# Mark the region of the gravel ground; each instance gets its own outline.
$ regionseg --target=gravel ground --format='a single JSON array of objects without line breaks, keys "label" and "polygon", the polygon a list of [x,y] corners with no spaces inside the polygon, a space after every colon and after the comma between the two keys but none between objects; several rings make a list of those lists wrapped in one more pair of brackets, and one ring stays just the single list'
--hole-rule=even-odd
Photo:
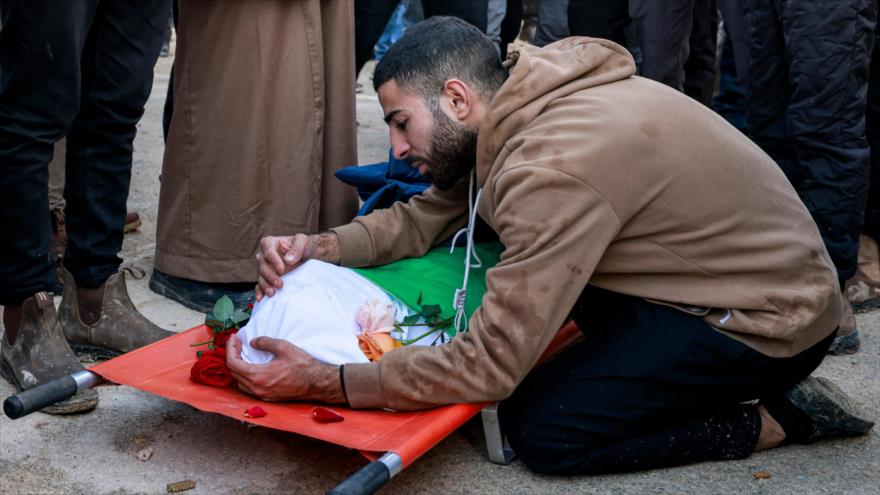
[{"label": "gravel ground", "polygon": [[[166,484],[187,479],[197,482],[192,494],[315,493],[326,491],[365,463],[360,454],[340,447],[296,435],[254,427],[225,417],[203,413],[190,407],[126,387],[102,387],[100,408],[89,414],[60,418],[39,413],[14,421],[0,416],[0,494],[70,493],[95,494],[166,493]],[[623,475],[564,478],[534,475],[517,462],[505,467],[488,462],[480,423],[472,420],[391,481],[384,493],[709,493],[713,494],[766,493],[876,493],[880,492],[880,440],[878,430],[863,438],[827,442],[808,447],[794,446],[759,453],[740,461],[705,463],[685,467]],[[126,263],[152,271],[157,207],[162,154],[161,111],[168,82],[170,59],[159,60],[153,91],[139,127],[129,207],[140,212],[144,223],[139,231],[126,236],[123,253]],[[880,418],[880,311],[857,316],[863,337],[863,349],[853,356],[828,357],[816,374],[833,379],[874,418]],[[362,76],[363,93],[358,95],[359,157],[361,163],[379,162],[387,156],[388,140],[379,105],[367,78]],[[146,279],[128,281],[132,298],[143,313],[158,324],[178,332],[201,322],[203,316],[148,291]],[[0,396],[6,397],[15,390],[0,380]],[[138,453],[148,448],[152,454],[147,460],[138,460]],[[766,471],[771,477],[757,480],[753,473]]]}]

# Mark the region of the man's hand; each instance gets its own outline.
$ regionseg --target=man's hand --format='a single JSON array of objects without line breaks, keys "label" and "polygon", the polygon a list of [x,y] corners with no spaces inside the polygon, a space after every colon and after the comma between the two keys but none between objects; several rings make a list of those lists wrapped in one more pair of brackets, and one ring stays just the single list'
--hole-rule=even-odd
[{"label": "man's hand", "polygon": [[339,378],[339,367],[321,363],[296,346],[284,340],[260,336],[249,343],[253,348],[273,353],[276,357],[268,363],[260,365],[246,363],[241,358],[241,343],[234,334],[227,343],[227,364],[240,389],[247,393],[267,401],[305,400],[329,403],[345,403],[345,398]]},{"label": "man's hand", "polygon": [[256,256],[259,262],[259,269],[258,282],[255,290],[257,302],[265,295],[270,297],[284,285],[281,276],[291,271],[308,259],[317,259],[328,262],[338,264],[340,260],[340,249],[338,239],[334,233],[310,235],[299,234],[292,236],[268,236],[261,239],[259,251]]},{"label": "man's hand", "polygon": [[309,236],[301,234],[283,237],[268,236],[261,239],[260,250],[256,256],[259,262],[259,270],[258,281],[255,291],[257,301],[261,300],[264,294],[270,297],[274,295],[276,289],[280,289],[283,284],[281,276],[291,271],[311,256],[312,252]]}]

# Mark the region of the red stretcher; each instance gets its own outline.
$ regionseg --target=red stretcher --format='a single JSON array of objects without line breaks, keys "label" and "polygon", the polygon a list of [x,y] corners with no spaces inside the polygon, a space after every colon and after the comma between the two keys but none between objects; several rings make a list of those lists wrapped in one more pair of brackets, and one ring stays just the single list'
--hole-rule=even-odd
[{"label": "red stretcher", "polygon": [[[195,348],[190,345],[212,339],[210,329],[203,325],[93,366],[88,370],[75,373],[9,397],[4,402],[4,411],[9,418],[15,419],[71,396],[79,390],[106,383],[126,385],[192,406],[203,411],[216,413],[257,425],[300,434],[357,450],[372,461],[330,492],[335,494],[372,493],[475,415],[482,412],[490,461],[507,464],[514,457],[499,431],[496,404],[458,404],[418,412],[396,412],[381,410],[361,410],[307,403],[272,403],[259,400],[232,388],[222,389],[196,384],[189,379],[191,367],[196,358]],[[578,340],[581,332],[570,322],[563,326],[542,357],[539,364]],[[325,407],[343,415],[344,421],[323,424],[314,419],[314,407]],[[261,418],[246,417],[243,412],[257,404],[269,413]]]}]

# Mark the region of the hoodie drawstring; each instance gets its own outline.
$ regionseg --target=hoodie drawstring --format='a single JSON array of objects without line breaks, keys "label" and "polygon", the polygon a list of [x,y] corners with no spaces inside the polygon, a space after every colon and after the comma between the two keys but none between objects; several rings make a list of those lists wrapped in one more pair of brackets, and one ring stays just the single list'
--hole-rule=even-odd
[{"label": "hoodie drawstring", "polygon": [[[468,198],[468,223],[467,227],[459,230],[453,237],[450,255],[455,250],[457,239],[461,233],[466,233],[466,253],[464,263],[465,267],[463,279],[462,287],[455,291],[453,303],[453,307],[456,311],[454,323],[454,327],[458,333],[466,331],[468,323],[465,311],[465,305],[467,297],[467,288],[470,268],[482,268],[482,262],[475,250],[473,241],[477,211],[476,207],[479,202],[482,190],[477,191],[475,201],[473,195],[476,181],[475,178],[476,171],[474,170],[469,181]],[[476,262],[472,263],[473,258]]]}]

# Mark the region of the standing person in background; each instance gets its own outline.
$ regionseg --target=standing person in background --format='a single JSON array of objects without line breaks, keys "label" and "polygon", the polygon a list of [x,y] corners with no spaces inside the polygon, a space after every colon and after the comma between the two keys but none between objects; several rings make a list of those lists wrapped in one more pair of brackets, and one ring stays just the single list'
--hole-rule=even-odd
[{"label": "standing person in background", "polygon": [[422,0],[422,5],[425,19],[435,16],[450,16],[459,18],[478,28],[481,32],[486,33],[488,28],[489,6],[491,0]]},{"label": "standing person in background", "polygon": [[720,31],[718,37],[721,47],[718,51],[719,83],[719,88],[713,99],[713,108],[740,131],[748,135],[746,119],[746,88],[748,76],[749,54],[742,0],[718,0],[718,10],[723,21],[719,26]]},{"label": "standing person in background", "polygon": [[[522,0],[410,0],[405,2],[407,11],[414,11],[421,14],[406,20],[403,24],[408,25],[430,17],[440,15],[460,18],[473,25],[489,36],[498,47],[502,57],[506,56],[507,44],[513,42],[520,30],[523,10]],[[401,0],[355,0],[355,36],[356,40],[355,75],[359,74],[364,65],[373,58],[373,51]]]},{"label": "standing person in background", "polygon": [[[877,9],[875,0],[840,0],[833,2],[814,0],[793,1],[743,0],[751,63],[748,72],[748,127],[754,141],[777,162],[814,218],[836,269],[841,288],[856,272],[859,243],[868,189],[869,147],[866,139],[865,120],[869,65],[874,38]],[[837,339],[831,353],[855,353],[859,346],[859,338],[851,307],[847,302]]]},{"label": "standing person in background", "polygon": [[856,312],[863,312],[880,306],[880,249],[877,244],[880,240],[880,48],[877,37],[880,26],[879,22],[875,28],[874,41],[868,84],[866,121],[866,135],[871,152],[869,178],[870,183],[866,202],[864,227],[859,238],[858,267],[855,275],[846,282],[846,296]]},{"label": "standing person in background", "polygon": [[523,16],[521,30],[519,34],[519,39],[527,43],[532,43],[538,23],[538,12],[539,0],[523,0]]},{"label": "standing person in background", "polygon": [[517,39],[523,26],[524,14],[524,0],[506,0],[506,12],[500,28],[500,48],[502,60],[506,59],[507,55],[508,45]]},{"label": "standing person in background", "polygon": [[423,19],[420,2],[417,0],[403,0],[396,7],[387,23],[381,36],[375,45],[373,52],[373,56],[377,61],[381,60],[382,55],[400,38],[408,27]]},{"label": "standing person in background", "polygon": [[714,0],[629,0],[629,13],[633,20],[641,58],[639,74],[684,92],[710,107],[714,87],[715,67],[716,6]]},{"label": "standing person in background", "polygon": [[539,0],[538,5],[537,26],[532,43],[536,46],[541,47],[569,36],[568,9],[569,0]]},{"label": "standing person in background", "polygon": [[[83,369],[68,343],[102,348],[108,352],[126,352],[171,335],[144,318],[131,303],[119,264],[132,162],[133,142],[152,85],[153,69],[161,47],[164,20],[170,7],[169,0],[122,2],[95,0],[43,1],[31,0],[1,0],[0,45],[0,209],[4,214],[5,238],[0,247],[0,302],[3,306],[4,337],[0,341],[0,374],[21,391]],[[64,289],[58,313],[49,294],[57,278],[50,251],[49,167],[54,145],[67,134],[65,187],[67,244],[64,260]],[[90,389],[42,410],[55,415],[91,410],[97,405],[97,391]]]},{"label": "standing person in background", "polygon": [[164,157],[159,204],[155,269],[150,281],[150,289],[198,311],[209,311],[220,296],[227,293],[241,307],[252,299],[256,264],[254,254],[261,236],[280,231],[315,232],[348,222],[357,210],[355,190],[336,180],[333,174],[338,169],[357,162],[356,138],[353,11],[351,2],[290,1],[246,2],[217,2],[194,0],[179,3],[179,26],[173,85],[174,105]]},{"label": "standing person in background", "polygon": [[[53,150],[53,157],[49,164],[48,194],[51,226],[51,235],[50,250],[56,269],[57,286],[53,292],[57,295],[61,295],[60,291],[64,281],[62,261],[68,240],[65,218],[65,212],[66,202],[64,196],[67,140],[63,139],[55,143]],[[136,231],[142,224],[138,211],[127,211],[123,228],[125,234]]]},{"label": "standing person in background", "polygon": [[567,10],[568,28],[571,35],[593,37],[608,39],[627,48],[626,29],[630,22],[626,0],[569,0]]},{"label": "standing person in background", "polygon": [[63,256],[68,240],[64,211],[66,204],[64,197],[64,189],[66,145],[66,140],[62,139],[54,144],[53,151],[53,157],[49,164],[48,193],[51,228],[50,252],[54,260],[56,272],[56,286],[53,291],[56,295],[61,293],[61,284],[63,280]]},{"label": "standing person in background", "polygon": [[373,58],[373,52],[395,10],[401,4],[400,0],[354,0],[355,34],[355,78],[359,74],[364,65]]}]

